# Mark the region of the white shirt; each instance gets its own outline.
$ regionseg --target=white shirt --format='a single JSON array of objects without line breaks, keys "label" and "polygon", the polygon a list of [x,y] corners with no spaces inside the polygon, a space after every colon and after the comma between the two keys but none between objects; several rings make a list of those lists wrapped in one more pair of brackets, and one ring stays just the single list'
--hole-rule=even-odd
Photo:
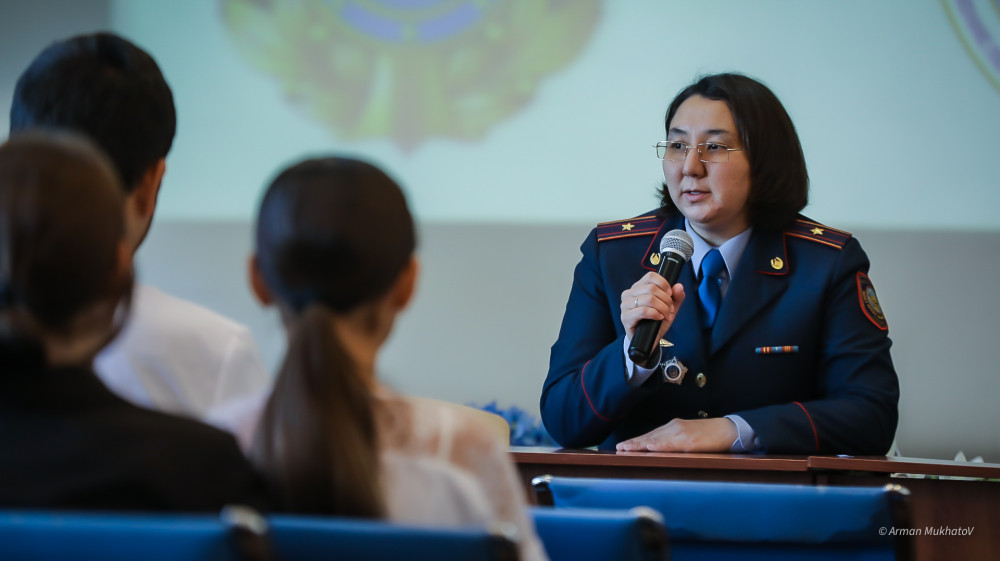
[{"label": "white shirt", "polygon": [[506,434],[502,435],[480,418],[481,412],[471,413],[463,406],[393,395],[383,388],[380,392],[379,439],[380,473],[387,503],[388,517],[393,522],[441,527],[474,525],[494,528],[500,525],[514,530],[521,559],[525,561],[549,561],[529,515],[524,491],[508,449]]},{"label": "white shirt", "polygon": [[257,347],[247,327],[191,302],[171,296],[153,287],[136,284],[133,297],[131,315],[119,336],[99,354],[95,361],[95,370],[104,383],[115,393],[140,406],[211,422],[220,428],[231,430],[225,415],[216,412],[231,409],[234,402],[253,401],[259,404],[270,388],[271,381]]}]

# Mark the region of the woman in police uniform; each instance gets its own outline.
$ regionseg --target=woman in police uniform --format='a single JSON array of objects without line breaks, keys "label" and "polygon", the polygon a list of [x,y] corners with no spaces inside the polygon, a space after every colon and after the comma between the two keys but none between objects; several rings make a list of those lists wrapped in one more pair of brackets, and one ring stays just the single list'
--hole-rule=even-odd
[{"label": "woman in police uniform", "polygon": [[[656,451],[883,454],[891,446],[898,419],[898,382],[889,353],[887,325],[868,275],[869,260],[850,233],[827,227],[799,214],[807,203],[808,179],[803,153],[792,122],[777,97],[762,83],[737,73],[705,76],[676,95],[666,114],[666,140],[656,143],[665,176],[659,208],[630,219],[599,224],[584,242],[558,340],[554,343],[541,398],[541,411],[547,430],[564,446]],[[673,229],[685,230],[693,239],[694,252],[673,287],[656,273],[660,238]],[[633,364],[626,352],[639,320],[663,320],[649,363]]]}]

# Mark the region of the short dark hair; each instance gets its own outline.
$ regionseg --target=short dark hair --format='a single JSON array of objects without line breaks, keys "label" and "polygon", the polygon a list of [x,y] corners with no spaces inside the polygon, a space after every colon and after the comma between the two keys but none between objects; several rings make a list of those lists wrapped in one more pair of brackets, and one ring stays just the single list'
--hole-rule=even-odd
[{"label": "short dark hair", "polygon": [[[665,129],[669,131],[671,122],[681,104],[689,98],[698,95],[708,99],[725,101],[731,112],[741,140],[750,162],[751,186],[747,203],[749,220],[753,226],[770,229],[780,229],[792,221],[808,202],[808,174],[799,138],[789,115],[772,91],[762,83],[745,75],[733,73],[724,73],[701,77],[678,93],[669,106],[665,118]],[[664,182],[660,192],[662,213],[671,214],[677,211]]]},{"label": "short dark hair", "polygon": [[54,43],[42,51],[32,62],[17,81],[10,113],[10,134],[29,128],[68,129],[88,136],[104,150],[114,163],[125,191],[132,192],[148,169],[169,152],[176,131],[176,114],[172,93],[154,59],[144,51],[124,38],[109,32],[78,36]]}]

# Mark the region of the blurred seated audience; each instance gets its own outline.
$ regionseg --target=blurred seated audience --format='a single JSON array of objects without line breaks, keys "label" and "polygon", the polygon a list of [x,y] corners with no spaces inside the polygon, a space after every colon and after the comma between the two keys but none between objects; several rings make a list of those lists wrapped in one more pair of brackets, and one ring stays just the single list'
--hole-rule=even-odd
[{"label": "blurred seated audience", "polygon": [[266,508],[265,485],[242,454],[230,434],[198,422],[134,406],[111,392],[92,371],[94,358],[121,329],[130,309],[132,290],[132,249],[126,237],[125,197],[112,163],[87,139],[64,134],[29,132],[17,135],[0,147],[0,447],[0,508],[95,509],[162,511],[216,511],[225,505],[237,503]]},{"label": "blurred seated audience", "polygon": [[[40,53],[18,79],[10,111],[10,132],[42,127],[73,130],[92,139],[109,156],[120,179],[124,195],[125,239],[130,254],[136,253],[150,228],[176,127],[176,115],[172,92],[153,57],[123,37],[108,33],[94,33],[55,42]],[[98,375],[112,391],[139,405],[202,420],[223,428],[231,427],[230,413],[240,402],[266,395],[271,382],[249,328],[200,306],[140,282],[134,289],[132,317],[117,339],[100,352],[94,364]]]},{"label": "blurred seated audience", "polygon": [[458,407],[397,395],[378,380],[377,357],[397,318],[413,297],[418,274],[414,223],[400,186],[377,167],[357,159],[330,157],[303,161],[279,173],[262,199],[256,226],[256,252],[250,263],[251,284],[262,303],[278,306],[288,334],[288,349],[258,427],[250,456],[274,485],[278,507],[286,511],[384,518],[398,522],[436,526],[514,524],[522,559],[542,561],[546,557],[526,511],[526,497],[507,449],[507,439],[478,416]]}]

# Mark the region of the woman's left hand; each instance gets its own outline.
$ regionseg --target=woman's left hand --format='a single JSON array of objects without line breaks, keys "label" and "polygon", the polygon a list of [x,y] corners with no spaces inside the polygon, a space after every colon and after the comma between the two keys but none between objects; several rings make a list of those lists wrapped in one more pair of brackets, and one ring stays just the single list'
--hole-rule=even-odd
[{"label": "woman's left hand", "polygon": [[645,434],[617,444],[617,450],[622,451],[698,452],[728,452],[739,435],[735,422],[723,417],[719,418],[686,420],[676,419]]}]

